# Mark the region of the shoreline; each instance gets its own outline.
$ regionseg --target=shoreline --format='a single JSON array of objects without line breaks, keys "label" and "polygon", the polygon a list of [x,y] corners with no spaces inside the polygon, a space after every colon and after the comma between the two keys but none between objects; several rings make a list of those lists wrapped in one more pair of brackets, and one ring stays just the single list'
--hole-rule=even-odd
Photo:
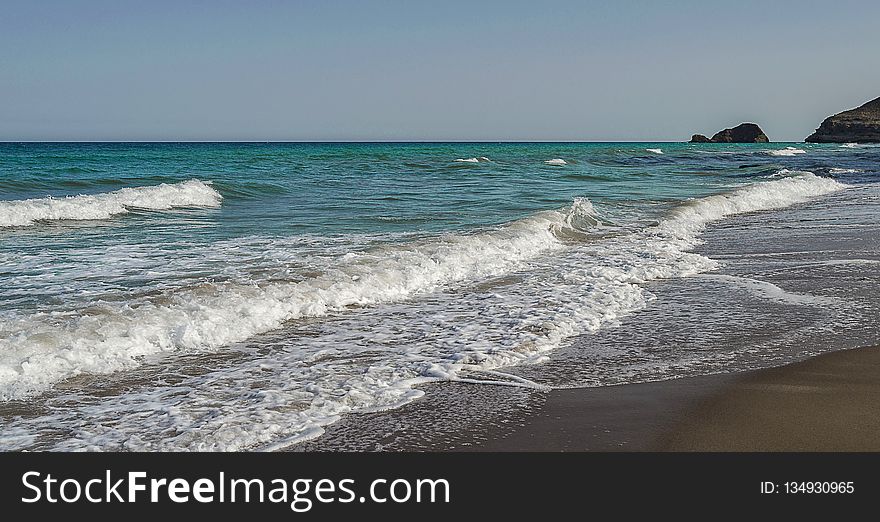
[{"label": "shoreline", "polygon": [[481,451],[861,451],[880,451],[880,418],[875,414],[880,401],[880,347],[874,346],[826,353],[782,366],[740,373],[681,378],[650,383],[550,391],[543,407],[512,433],[476,447]]},{"label": "shoreline", "polygon": [[[289,446],[281,451],[480,452],[597,452],[880,451],[880,418],[874,414],[880,402],[880,345],[827,352],[780,366],[748,371],[681,377],[661,381],[582,388],[543,390],[453,382],[432,383],[422,387],[426,396],[394,410],[354,414],[326,427],[326,433],[314,439]],[[438,409],[437,404],[451,405],[460,415],[451,420]],[[501,411],[485,407],[491,403],[508,405]]]},{"label": "shoreline", "polygon": [[[854,206],[844,195],[776,211],[770,224],[762,214],[739,215],[705,231],[696,252],[720,261],[721,269],[709,275],[654,282],[645,287],[655,298],[644,309],[623,319],[619,325],[578,337],[540,365],[520,365],[508,370],[517,376],[549,387],[551,391],[511,386],[441,382],[420,386],[425,396],[396,410],[346,415],[317,438],[287,447],[289,451],[740,451],[880,450],[880,444],[871,438],[880,431],[880,423],[869,418],[880,402],[880,339],[873,321],[879,309],[871,282],[880,276],[880,261],[876,249],[880,236],[873,219],[877,206],[870,199]],[[689,353],[702,354],[731,354],[721,364],[689,366]],[[643,364],[646,371],[624,376],[594,370],[621,366]],[[652,370],[651,361],[670,361],[672,374]],[[846,214],[832,210],[848,204]]]}]

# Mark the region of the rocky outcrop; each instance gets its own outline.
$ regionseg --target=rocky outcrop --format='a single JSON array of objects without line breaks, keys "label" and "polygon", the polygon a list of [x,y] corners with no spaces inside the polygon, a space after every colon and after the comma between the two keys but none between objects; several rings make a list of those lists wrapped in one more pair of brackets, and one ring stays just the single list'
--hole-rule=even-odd
[{"label": "rocky outcrop", "polygon": [[735,127],[722,130],[717,133],[710,139],[703,135],[699,134],[693,135],[690,141],[694,143],[705,143],[709,142],[716,143],[765,143],[770,142],[768,138],[758,125],[753,123],[743,123]]},{"label": "rocky outcrop", "polygon": [[764,143],[769,142],[768,138],[757,124],[751,123],[743,123],[732,128],[722,130],[715,134],[710,140],[715,143]]},{"label": "rocky outcrop", "polygon": [[814,133],[805,139],[806,142],[821,143],[880,143],[880,97],[857,108],[845,111],[825,119]]}]

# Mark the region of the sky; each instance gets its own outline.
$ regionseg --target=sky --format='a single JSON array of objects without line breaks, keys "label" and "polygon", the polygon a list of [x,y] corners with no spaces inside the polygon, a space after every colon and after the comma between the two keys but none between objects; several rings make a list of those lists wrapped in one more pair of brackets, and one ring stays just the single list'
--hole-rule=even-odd
[{"label": "sky", "polygon": [[5,141],[260,141],[391,140],[682,141],[694,133],[710,134],[747,120],[758,123],[773,141],[801,141],[827,116],[880,96],[880,1],[589,1],[273,1],[34,1],[0,0],[0,140]]}]

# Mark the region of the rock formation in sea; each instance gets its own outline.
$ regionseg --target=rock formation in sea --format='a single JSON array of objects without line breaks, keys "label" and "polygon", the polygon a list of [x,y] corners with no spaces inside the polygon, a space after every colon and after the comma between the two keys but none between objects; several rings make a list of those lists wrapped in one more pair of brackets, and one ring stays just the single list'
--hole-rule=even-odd
[{"label": "rock formation in sea", "polygon": [[770,142],[768,138],[758,125],[753,123],[743,123],[732,128],[728,128],[718,132],[710,139],[703,135],[699,134],[694,134],[690,141],[694,143],[765,143]]},{"label": "rock formation in sea", "polygon": [[822,143],[880,143],[880,97],[864,104],[859,107],[836,114],[825,119],[814,133],[806,138],[805,142]]}]

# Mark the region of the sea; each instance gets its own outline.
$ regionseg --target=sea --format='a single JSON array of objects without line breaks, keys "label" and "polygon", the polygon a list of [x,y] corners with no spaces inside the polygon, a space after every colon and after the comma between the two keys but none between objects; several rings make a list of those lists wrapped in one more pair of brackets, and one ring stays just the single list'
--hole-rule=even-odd
[{"label": "sea", "polygon": [[[358,414],[389,411],[431,397],[432,383],[461,382],[482,390],[606,386],[774,366],[826,351],[877,343],[880,183],[880,147],[854,144],[524,143],[4,143],[0,144],[0,451],[254,451],[287,449],[319,440],[328,428]],[[439,400],[437,423],[472,414]],[[823,243],[806,255],[803,236],[819,232]],[[484,400],[483,410],[505,410],[504,400]],[[355,433],[337,449],[361,449]],[[830,284],[838,274],[849,274],[844,285]]]}]

